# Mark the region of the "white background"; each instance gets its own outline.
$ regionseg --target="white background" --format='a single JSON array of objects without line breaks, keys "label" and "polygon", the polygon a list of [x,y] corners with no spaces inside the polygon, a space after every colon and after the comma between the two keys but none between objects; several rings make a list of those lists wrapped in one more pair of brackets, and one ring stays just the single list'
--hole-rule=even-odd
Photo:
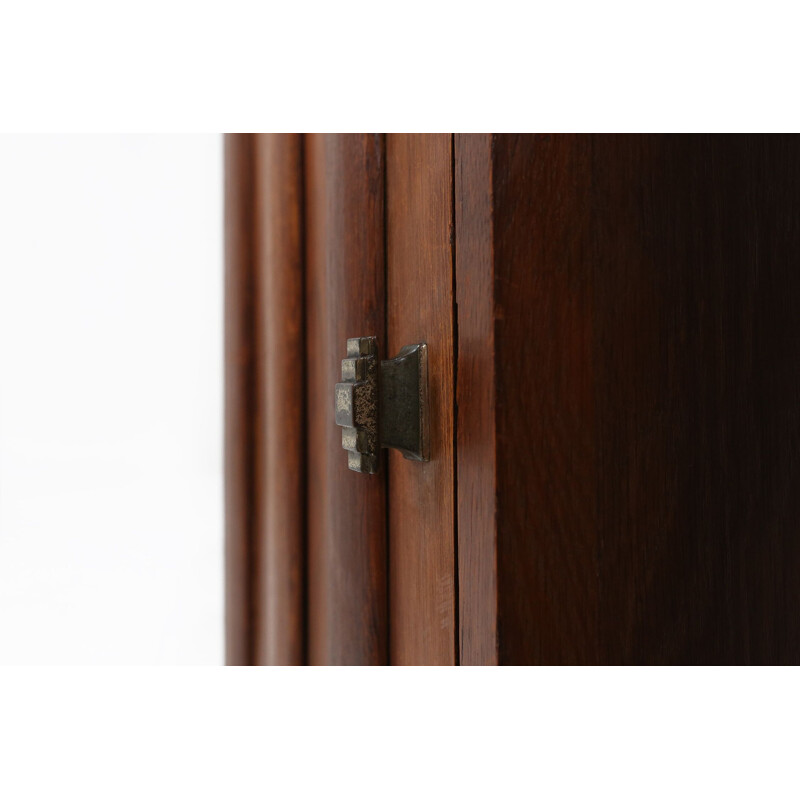
[{"label": "white background", "polygon": [[0,136],[0,664],[136,664],[221,663],[223,659],[222,368],[222,140],[218,135],[71,135],[63,136]]},{"label": "white background", "polygon": [[[592,669],[178,669],[0,669],[0,796],[11,798],[338,798],[619,798],[797,797],[800,702],[798,670],[705,668],[637,669],[612,667]],[[111,4],[101,1],[5,3],[0,30],[0,128],[15,131],[213,130],[798,131],[798,4],[782,0],[753,3],[688,0],[668,3],[498,0],[492,4],[413,1],[402,6],[365,2],[282,4],[235,0],[224,3],[163,0]],[[0,193],[16,158],[3,153]],[[5,264],[0,262],[2,315],[7,311]],[[0,215],[0,241],[7,235]]]}]

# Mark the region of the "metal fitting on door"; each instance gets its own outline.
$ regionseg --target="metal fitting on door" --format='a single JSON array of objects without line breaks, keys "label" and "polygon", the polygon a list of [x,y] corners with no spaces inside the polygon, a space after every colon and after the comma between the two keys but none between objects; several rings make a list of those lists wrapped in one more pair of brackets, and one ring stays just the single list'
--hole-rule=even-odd
[{"label": "metal fitting on door", "polygon": [[348,467],[353,471],[371,474],[378,472],[381,448],[397,448],[408,460],[429,461],[429,442],[427,344],[421,343],[403,347],[394,359],[380,361],[376,336],[347,339],[347,357],[342,362],[341,372],[342,382],[335,385],[335,420],[342,428],[342,446],[348,453]]}]

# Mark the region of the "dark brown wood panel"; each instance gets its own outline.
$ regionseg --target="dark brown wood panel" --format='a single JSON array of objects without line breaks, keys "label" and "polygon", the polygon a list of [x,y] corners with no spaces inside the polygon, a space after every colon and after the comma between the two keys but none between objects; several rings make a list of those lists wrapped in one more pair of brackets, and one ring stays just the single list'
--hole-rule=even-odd
[{"label": "dark brown wood panel", "polygon": [[[496,393],[497,449],[499,659],[501,663],[598,662],[600,573],[597,496],[598,465],[606,458],[616,458],[615,448],[597,436],[595,395],[613,390],[598,373],[593,351],[595,314],[592,278],[597,253],[593,251],[597,225],[615,224],[615,210],[598,208],[599,217],[592,214],[591,181],[591,140],[581,137],[496,137],[493,169],[495,340],[498,353]],[[625,249],[614,255],[609,281],[629,256]],[[631,183],[648,179],[634,171],[629,173]],[[641,265],[625,265],[633,272]]]},{"label": "dark brown wood panel", "polygon": [[228,134],[225,139],[225,509],[226,525],[225,540],[226,590],[225,601],[226,663],[233,665],[253,664],[254,652],[253,620],[254,614],[254,539],[260,516],[255,457],[256,425],[256,390],[257,382],[254,344],[256,340],[256,298],[257,248],[255,150],[255,137],[245,134]]},{"label": "dark brown wood panel", "polygon": [[256,145],[257,213],[259,237],[257,299],[258,342],[257,429],[255,436],[258,462],[258,493],[263,516],[255,541],[255,631],[254,656],[256,664],[295,665],[305,662],[303,559],[304,535],[304,371],[299,368],[304,350],[304,329],[302,195],[303,189],[301,138],[298,134],[259,134]]},{"label": "dark brown wood panel", "polygon": [[388,660],[386,510],[385,474],[365,475],[349,471],[333,413],[333,387],[338,380],[348,337],[376,335],[385,346],[384,213],[384,137],[370,134],[320,135],[306,136],[306,226],[307,412],[309,585],[308,590],[309,658],[310,664],[384,664]]},{"label": "dark brown wood panel", "polygon": [[[484,551],[497,536],[497,657],[500,663],[797,663],[800,659],[800,539],[800,326],[797,311],[800,295],[800,139],[774,136],[502,136],[491,142],[491,233],[492,297],[495,367],[496,526],[481,527]],[[486,403],[461,404],[472,388],[479,389],[480,371],[468,379],[469,359],[479,359],[480,344],[470,347],[461,296],[471,272],[457,269],[459,304],[459,551],[469,553],[464,491],[471,463],[461,438],[480,423],[463,417]],[[486,139],[456,147],[456,207],[475,208],[470,193],[486,179]],[[470,606],[462,602],[462,658],[481,661],[492,636],[490,620],[463,619]],[[457,264],[463,252],[462,237],[478,235],[457,215]],[[462,557],[461,584],[487,585]],[[466,636],[476,628],[478,648]]]},{"label": "dark brown wood panel", "polygon": [[603,445],[597,460],[597,558],[599,566],[599,659],[605,662],[800,663],[800,491],[800,223],[800,136],[599,136],[587,144],[571,142],[562,152],[571,162],[582,149],[591,161],[591,178],[582,177],[594,220],[579,236],[590,248],[594,309],[592,357],[595,364],[595,435]]},{"label": "dark brown wood panel", "polygon": [[394,357],[403,345],[427,341],[429,358],[429,394],[431,429],[431,462],[425,463],[407,461],[397,451],[389,451],[390,651],[392,664],[455,664],[457,658],[455,560],[453,265],[452,242],[452,137],[448,134],[394,134],[386,136],[387,262],[388,349],[384,357]]}]

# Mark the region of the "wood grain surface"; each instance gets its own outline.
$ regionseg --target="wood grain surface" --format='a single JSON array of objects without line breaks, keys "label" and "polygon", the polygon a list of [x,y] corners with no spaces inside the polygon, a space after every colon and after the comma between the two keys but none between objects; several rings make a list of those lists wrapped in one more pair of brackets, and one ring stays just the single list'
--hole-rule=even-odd
[{"label": "wood grain surface", "polygon": [[348,471],[346,454],[341,447],[341,429],[334,424],[333,389],[339,377],[348,337],[375,335],[385,347],[384,206],[384,141],[381,135],[364,134],[332,135],[308,135],[305,140],[306,186],[306,323],[308,506],[308,651],[310,664],[384,664],[388,661],[386,508],[385,471],[373,476]]},{"label": "wood grain surface", "polygon": [[424,463],[409,461],[396,451],[388,451],[390,646],[392,664],[455,664],[457,659],[455,560],[454,370],[452,212],[452,137],[448,134],[393,134],[386,137],[386,200],[388,348],[383,357],[394,357],[403,345],[427,342],[429,362],[429,397],[431,428],[431,461]]},{"label": "wood grain surface", "polygon": [[[800,138],[792,136],[548,135],[313,135],[302,137],[226,137],[226,646],[228,663],[380,664],[385,663],[798,663],[800,658],[800,353]],[[332,396],[348,336],[377,335],[385,358],[415,340],[429,342],[433,444],[430,464],[414,464],[392,453],[377,477],[349,472],[332,411]],[[304,512],[307,516],[306,592],[302,588]]]},{"label": "wood grain surface", "polygon": [[[621,223],[617,208],[594,205],[589,194],[593,182],[592,139],[580,137],[533,138],[500,135],[495,139],[492,188],[493,196],[497,470],[499,659],[501,663],[594,663],[600,661],[599,591],[606,564],[602,563],[597,488],[600,464],[621,455],[616,443],[605,441],[598,430],[596,398],[616,390],[598,371],[594,335],[598,315],[615,314],[615,308],[599,309],[594,302],[592,274],[606,269],[605,280],[616,282],[621,272],[630,278],[647,267],[627,242],[619,251],[596,252],[598,231]],[[608,164],[627,178],[627,190],[649,185],[649,177],[626,163]],[[599,346],[614,361],[624,343],[614,340]],[[626,475],[616,489],[622,493],[633,475]],[[633,330],[638,339],[647,333]]]},{"label": "wood grain surface", "polygon": [[253,663],[254,653],[253,625],[255,600],[253,575],[255,564],[254,540],[260,517],[260,503],[256,485],[256,460],[255,456],[257,376],[254,345],[256,338],[256,277],[257,269],[256,174],[255,137],[245,134],[230,134],[225,137],[225,504],[225,604],[226,664],[245,665]]},{"label": "wood grain surface", "polygon": [[258,490],[263,516],[255,540],[255,631],[254,658],[256,664],[295,665],[304,663],[304,538],[305,420],[303,355],[304,351],[303,242],[303,184],[301,138],[298,134],[259,134],[256,143],[256,159],[258,240],[257,275],[258,366],[256,443],[258,464]]},{"label": "wood grain surface", "polygon": [[302,172],[300,135],[289,134],[233,134],[226,137],[226,553],[226,661],[231,664],[300,664],[304,662],[303,577],[304,515],[304,372],[296,366],[303,361],[304,345],[302,231]]},{"label": "wood grain surface", "polygon": [[498,662],[496,471],[495,364],[494,247],[492,192],[493,162],[492,135],[458,135],[454,136],[456,249],[455,260],[458,319],[457,363],[457,491],[460,663],[468,665],[490,665]]},{"label": "wood grain surface", "polygon": [[[501,136],[489,141],[491,246],[483,252],[491,261],[494,346],[496,517],[484,508],[483,549],[497,536],[497,660],[501,663],[797,663],[800,659],[800,538],[800,334],[797,311],[800,294],[800,139],[789,136]],[[467,339],[462,293],[471,271],[457,268],[459,307],[459,554],[469,553],[463,492],[473,465],[461,437],[479,424],[463,416],[492,406],[483,401],[464,406],[462,400],[479,382],[479,369],[469,378],[469,359],[479,360],[487,345]],[[486,180],[486,139],[456,142],[456,208],[473,208],[475,186]],[[489,620],[466,620],[465,583],[486,587],[475,564],[461,559],[462,661],[483,661],[493,634]],[[462,265],[463,236],[477,236],[457,213],[457,265]],[[465,635],[473,622],[478,642],[474,647]]]}]

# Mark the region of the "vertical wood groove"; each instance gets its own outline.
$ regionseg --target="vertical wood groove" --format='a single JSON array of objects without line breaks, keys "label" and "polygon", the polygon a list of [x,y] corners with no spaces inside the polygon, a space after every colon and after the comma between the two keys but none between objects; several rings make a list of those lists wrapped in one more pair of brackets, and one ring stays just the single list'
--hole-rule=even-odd
[{"label": "vertical wood groove", "polygon": [[453,529],[454,617],[453,641],[455,665],[461,665],[460,630],[460,587],[458,535],[458,382],[459,346],[457,275],[456,264],[457,233],[456,228],[456,169],[455,134],[450,134],[450,182],[451,186],[450,199],[450,237],[451,257],[450,261],[451,273],[452,327],[453,386],[452,393],[453,412],[452,449],[452,469],[453,479],[452,502]]}]

